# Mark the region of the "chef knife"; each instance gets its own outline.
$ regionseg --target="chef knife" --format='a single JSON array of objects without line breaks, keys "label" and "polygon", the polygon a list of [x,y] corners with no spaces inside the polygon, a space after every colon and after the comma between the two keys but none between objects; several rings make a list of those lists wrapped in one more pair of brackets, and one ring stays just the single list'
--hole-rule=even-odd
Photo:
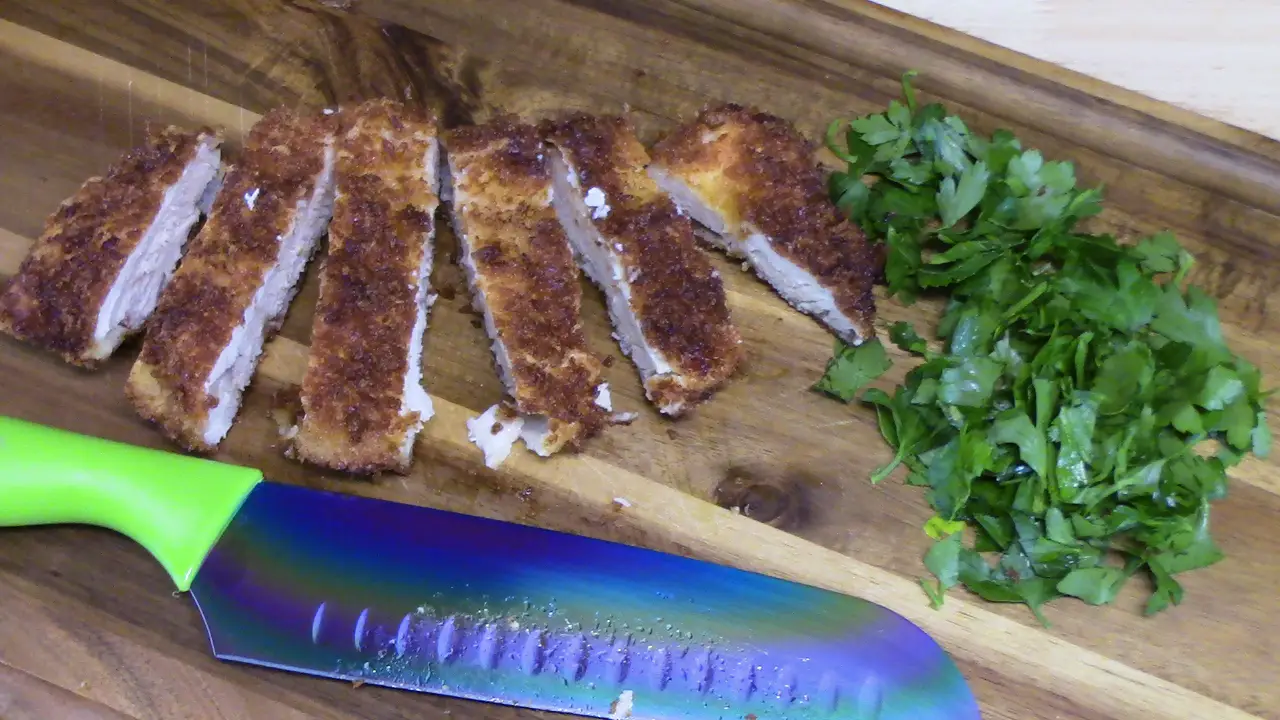
[{"label": "chef knife", "polygon": [[0,416],[0,528],[74,522],[113,529],[138,542],[166,569],[179,591],[189,591],[202,616],[216,658],[327,677],[584,716],[648,718],[843,718],[851,720],[968,720],[980,718],[975,699],[952,659],[924,631],[884,607],[860,599],[759,574],[641,548],[480,517],[267,481],[256,469],[91,437]]}]

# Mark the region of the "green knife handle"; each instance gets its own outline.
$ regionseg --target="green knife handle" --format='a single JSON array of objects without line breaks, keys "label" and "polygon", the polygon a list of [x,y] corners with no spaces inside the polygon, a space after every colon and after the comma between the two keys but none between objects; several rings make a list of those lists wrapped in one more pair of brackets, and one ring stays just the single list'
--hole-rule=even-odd
[{"label": "green knife handle", "polygon": [[118,531],[143,546],[163,565],[181,592],[188,590],[196,572],[251,490],[264,479],[260,471],[206,459],[95,438],[0,415],[0,528],[52,524],[87,524]]}]

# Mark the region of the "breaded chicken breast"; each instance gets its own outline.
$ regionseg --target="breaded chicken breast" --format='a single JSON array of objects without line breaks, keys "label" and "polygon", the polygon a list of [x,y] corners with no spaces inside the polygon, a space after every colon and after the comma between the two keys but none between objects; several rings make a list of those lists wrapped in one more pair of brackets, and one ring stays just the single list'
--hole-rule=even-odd
[{"label": "breaded chicken breast", "polygon": [[448,161],[454,229],[459,241],[459,256],[469,278],[474,304],[483,314],[498,369],[512,406],[507,412],[496,407],[469,423],[472,440],[485,451],[486,463],[494,467],[504,459],[517,436],[538,455],[550,455],[567,447],[575,448],[606,425],[611,407],[601,359],[588,347],[580,318],[581,286],[569,242],[555,214],[548,152],[535,126],[504,118],[479,126],[463,127],[447,132],[443,139]]},{"label": "breaded chicken breast", "polygon": [[814,149],[791,124],[777,117],[731,103],[707,108],[654,146],[650,174],[675,202],[710,231],[722,249],[742,259],[790,305],[818,320],[844,341],[855,345],[872,336],[875,311],[873,283],[877,270],[876,257],[863,232],[844,217],[829,199],[823,175],[814,158]]},{"label": "breaded chicken breast", "polygon": [[279,329],[304,270],[330,218],[333,201],[334,136],[337,116],[307,115],[279,108],[265,115],[251,130],[239,161],[228,170],[208,218],[161,297],[138,359],[127,381],[126,393],[141,416],[157,424],[172,441],[190,450],[209,451],[221,443],[238,412],[241,397],[256,368],[265,342]]},{"label": "breaded chicken breast", "polygon": [[742,357],[740,336],[730,317],[721,278],[696,244],[692,223],[645,172],[649,157],[630,124],[623,117],[574,114],[557,121],[544,123],[541,129],[554,147],[551,158],[556,210],[584,271],[606,295],[609,312],[620,347],[639,370],[647,398],[667,415],[678,416],[710,396],[737,369]]},{"label": "breaded chicken breast", "polygon": [[434,117],[382,98],[343,110],[347,129],[338,142],[335,173],[336,195],[312,331],[308,367],[300,390],[301,417],[291,431],[286,453],[291,457],[337,470],[356,473],[406,470],[411,462],[415,437],[433,413],[431,399],[421,384],[423,337],[427,327],[434,234],[434,215],[439,202],[437,122]]},{"label": "breaded chicken breast", "polygon": [[114,353],[125,339],[137,333],[154,310],[161,291],[171,277],[201,211],[198,203],[219,175],[221,136],[208,128],[190,131],[170,126],[150,134],[145,144],[128,152],[102,175],[90,178],[47,219],[43,233],[0,294],[0,330],[24,342],[60,356],[65,362],[91,369]]}]

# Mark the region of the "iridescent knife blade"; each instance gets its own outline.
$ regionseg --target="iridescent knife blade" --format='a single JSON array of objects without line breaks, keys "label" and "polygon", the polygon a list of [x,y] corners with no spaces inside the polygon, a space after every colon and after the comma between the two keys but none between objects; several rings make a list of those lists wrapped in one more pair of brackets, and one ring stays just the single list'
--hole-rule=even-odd
[{"label": "iridescent knife blade", "polygon": [[886,608],[856,598],[733,568],[620,544],[468,515],[269,482],[253,469],[95,439],[0,416],[0,527],[75,522],[115,528],[147,547],[200,607],[217,658],[309,674],[584,716],[648,718],[842,718],[850,720],[968,720],[980,718],[976,702],[954,662],[925,632]]}]

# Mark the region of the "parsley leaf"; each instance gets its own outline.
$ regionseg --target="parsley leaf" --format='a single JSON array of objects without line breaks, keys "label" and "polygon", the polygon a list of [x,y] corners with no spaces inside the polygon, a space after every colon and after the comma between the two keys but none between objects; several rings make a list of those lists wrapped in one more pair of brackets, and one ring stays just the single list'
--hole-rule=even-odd
[{"label": "parsley leaf", "polygon": [[1185,297],[1173,284],[1167,286],[1157,305],[1156,315],[1150,326],[1151,330],[1169,339],[1201,348],[1214,359],[1225,360],[1229,355],[1223,338],[1215,304],[1207,294],[1192,285]]},{"label": "parsley leaf", "polygon": [[1060,580],[1055,588],[1063,594],[1079,598],[1090,604],[1097,605],[1106,604],[1113,601],[1128,578],[1123,569],[1112,567],[1097,567],[1093,568],[1081,568],[1073,570]]},{"label": "parsley leaf", "polygon": [[959,559],[961,548],[961,536],[956,534],[939,541],[932,546],[925,556],[924,561],[925,566],[937,579],[937,595],[931,595],[934,607],[940,607],[942,603],[942,597],[946,590],[954,586],[959,580]]},{"label": "parsley leaf", "polygon": [[854,347],[837,340],[835,351],[822,378],[815,384],[814,389],[823,392],[846,402],[850,402],[858,391],[887,371],[892,366],[879,339],[874,338]]},{"label": "parsley leaf", "polygon": [[1252,450],[1255,455],[1260,458],[1265,458],[1269,457],[1272,444],[1272,437],[1267,422],[1266,412],[1263,410],[1259,410],[1256,419],[1255,427],[1251,432]]},{"label": "parsley leaf", "polygon": [[1055,476],[1057,480],[1057,497],[1066,502],[1073,502],[1080,491],[1089,485],[1091,480],[1089,465],[1092,459],[1093,447],[1093,437],[1096,419],[1095,408],[1091,400],[1086,398],[1063,407],[1050,431],[1057,437],[1058,449]]},{"label": "parsley leaf", "polygon": [[927,535],[936,540],[940,540],[949,535],[962,531],[965,527],[965,522],[959,521],[947,520],[936,514],[925,524],[924,529]]},{"label": "parsley leaf", "polygon": [[875,146],[897,141],[904,131],[902,127],[896,125],[885,115],[874,115],[861,119],[853,121],[849,124],[859,135],[864,142],[870,145]]},{"label": "parsley leaf", "polygon": [[900,386],[892,397],[877,388],[871,388],[863,395],[863,401],[875,406],[882,437],[897,451],[892,460],[874,472],[871,478],[873,484],[880,482],[890,474],[907,458],[927,449],[938,433],[941,419],[927,410],[914,404],[909,391]]},{"label": "parsley leaf", "polygon": [[985,164],[980,161],[964,169],[958,182],[952,177],[945,178],[940,185],[936,195],[943,227],[951,227],[970,213],[982,200],[985,195],[990,174]]},{"label": "parsley leaf", "polygon": [[1184,590],[1182,586],[1164,566],[1164,562],[1159,555],[1148,560],[1148,568],[1155,582],[1156,587],[1149,599],[1144,614],[1152,615],[1166,609],[1170,606],[1180,604],[1184,595]]},{"label": "parsley leaf", "polygon": [[[903,98],[879,113],[831,123],[826,144],[848,167],[830,177],[831,200],[884,249],[887,296],[909,306],[924,295],[943,298],[946,309],[930,334],[898,321],[888,336],[915,363],[892,393],[870,387],[860,398],[876,412],[881,434],[895,456],[870,477],[877,484],[905,464],[908,484],[923,487],[934,514],[924,530],[935,541],[924,560],[933,577],[921,583],[935,608],[956,585],[989,601],[1023,603],[1047,626],[1043,606],[1065,595],[1092,604],[1110,604],[1133,574],[1144,570],[1155,581],[1145,612],[1155,614],[1182,602],[1184,590],[1175,575],[1217,563],[1223,554],[1209,533],[1210,504],[1227,494],[1227,471],[1250,453],[1265,458],[1273,445],[1259,370],[1227,347],[1213,297],[1186,281],[1195,261],[1170,231],[1129,242],[1077,229],[1079,222],[1102,212],[1102,189],[1079,187],[1073,164],[1048,158],[1004,129],[981,134],[938,103],[921,104],[908,73],[902,79]],[[839,344],[817,389],[847,402],[889,366],[879,342],[854,349]],[[1122,568],[1103,562],[1118,553],[1127,560]],[[1217,443],[1217,454],[1199,452],[1205,441]]]},{"label": "parsley leaf", "polygon": [[921,356],[928,355],[927,345],[924,339],[919,336],[911,324],[903,321],[893,323],[890,329],[890,339],[902,350]]},{"label": "parsley leaf", "polygon": [[1144,269],[1150,274],[1177,273],[1176,282],[1180,283],[1193,262],[1192,256],[1179,245],[1174,235],[1167,231],[1162,231],[1137,243],[1134,250]]},{"label": "parsley leaf", "polygon": [[1224,409],[1244,393],[1244,386],[1239,377],[1234,371],[1223,366],[1214,366],[1206,376],[1197,403],[1207,410],[1220,410]]},{"label": "parsley leaf", "polygon": [[940,397],[943,401],[953,405],[963,405],[976,406],[983,405],[995,390],[995,384],[1000,375],[1001,365],[987,357],[972,357],[966,359],[958,365],[943,371],[941,378]]},{"label": "parsley leaf", "polygon": [[1020,460],[1041,478],[1050,478],[1050,471],[1048,443],[1044,431],[1033,424],[1025,412],[1012,410],[1004,412],[995,421],[990,430],[990,438],[993,443],[1010,443],[1018,446],[1020,453]]}]

